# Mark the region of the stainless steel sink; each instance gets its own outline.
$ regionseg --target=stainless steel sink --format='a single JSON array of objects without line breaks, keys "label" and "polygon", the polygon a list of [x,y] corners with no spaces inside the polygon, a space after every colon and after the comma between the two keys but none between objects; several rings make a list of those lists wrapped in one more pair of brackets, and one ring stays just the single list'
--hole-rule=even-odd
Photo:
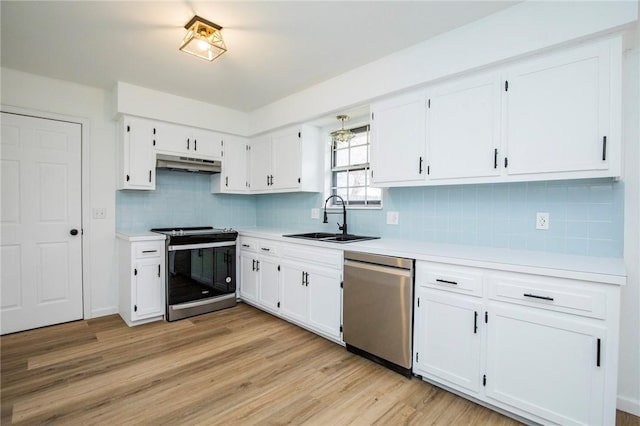
[{"label": "stainless steel sink", "polygon": [[362,241],[376,239],[381,237],[364,236],[351,234],[334,233],[316,232],[306,233],[294,234],[282,235],[285,237],[296,238],[320,241],[343,243]]}]

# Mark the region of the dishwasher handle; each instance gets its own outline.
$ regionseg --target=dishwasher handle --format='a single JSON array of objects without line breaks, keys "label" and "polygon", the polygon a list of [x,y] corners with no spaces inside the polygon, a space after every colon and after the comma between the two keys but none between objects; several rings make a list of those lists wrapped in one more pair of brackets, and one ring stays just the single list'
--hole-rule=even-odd
[{"label": "dishwasher handle", "polygon": [[350,268],[360,269],[368,271],[400,276],[411,277],[412,275],[412,269],[407,269],[388,266],[356,261],[349,260],[345,260],[344,265],[345,269]]}]

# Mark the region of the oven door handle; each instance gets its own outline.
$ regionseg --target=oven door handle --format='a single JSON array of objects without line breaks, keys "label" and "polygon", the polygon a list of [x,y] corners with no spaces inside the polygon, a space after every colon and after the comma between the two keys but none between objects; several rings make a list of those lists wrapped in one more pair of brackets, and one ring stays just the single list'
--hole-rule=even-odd
[{"label": "oven door handle", "polygon": [[208,248],[223,247],[234,246],[236,245],[235,241],[225,241],[227,242],[207,243],[198,244],[176,245],[172,245],[168,246],[168,251],[178,251],[182,250],[201,249]]},{"label": "oven door handle", "polygon": [[236,297],[236,293],[232,293],[227,295],[222,296],[218,296],[193,302],[188,302],[175,305],[170,305],[171,310],[180,310],[210,304],[222,300],[230,299]]}]

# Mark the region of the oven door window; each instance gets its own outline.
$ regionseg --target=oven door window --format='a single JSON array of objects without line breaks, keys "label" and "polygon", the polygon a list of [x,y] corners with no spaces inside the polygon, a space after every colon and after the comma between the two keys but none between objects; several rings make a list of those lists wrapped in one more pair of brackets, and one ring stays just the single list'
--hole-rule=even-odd
[{"label": "oven door window", "polygon": [[236,292],[235,271],[235,247],[221,247],[181,250],[169,251],[168,291],[169,304],[172,305],[229,294]]}]

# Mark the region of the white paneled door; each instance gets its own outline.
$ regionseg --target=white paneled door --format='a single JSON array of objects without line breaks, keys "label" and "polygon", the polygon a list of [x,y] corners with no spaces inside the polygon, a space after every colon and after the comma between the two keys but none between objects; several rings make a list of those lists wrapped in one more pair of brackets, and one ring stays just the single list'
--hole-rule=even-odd
[{"label": "white paneled door", "polygon": [[12,114],[2,112],[1,156],[1,267],[0,332],[5,334],[83,318],[82,285],[81,177],[81,128],[79,124]]}]

